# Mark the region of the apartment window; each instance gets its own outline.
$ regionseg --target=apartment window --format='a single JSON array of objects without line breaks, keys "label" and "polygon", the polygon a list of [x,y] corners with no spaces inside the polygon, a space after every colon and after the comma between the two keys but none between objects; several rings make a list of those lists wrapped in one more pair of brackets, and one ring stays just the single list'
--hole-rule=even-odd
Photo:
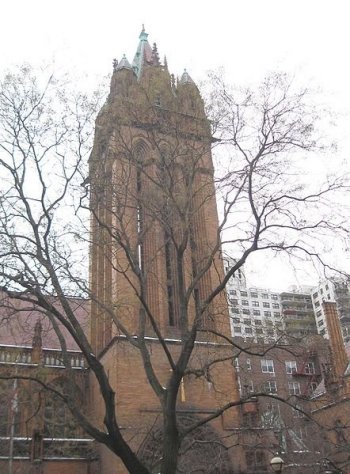
[{"label": "apartment window", "polygon": [[250,315],[250,310],[248,309],[244,309],[243,308],[242,313],[246,315]]},{"label": "apartment window", "polygon": [[294,382],[288,382],[288,387],[289,395],[300,395],[301,393],[300,387],[300,383],[298,382]]},{"label": "apartment window", "polygon": [[270,308],[270,303],[266,302],[263,302],[263,307],[266,308]]},{"label": "apartment window", "polygon": [[297,370],[297,365],[296,361],[285,361],[286,373],[288,374],[292,374],[296,372]]},{"label": "apartment window", "polygon": [[319,320],[317,324],[318,324],[319,328],[320,327],[324,325],[324,320],[322,319],[320,320]]},{"label": "apartment window", "polygon": [[[274,337],[274,331],[272,330],[267,330],[267,335],[273,338]],[[269,342],[273,342],[273,339],[272,340]]]},{"label": "apartment window", "polygon": [[278,295],[276,294],[272,294],[271,297],[272,300],[278,300]]},{"label": "apartment window", "polygon": [[230,298],[229,300],[232,305],[237,305],[238,304],[238,300],[236,299]]},{"label": "apartment window", "polygon": [[320,310],[316,312],[316,316],[319,317],[323,316],[322,315],[322,311]]},{"label": "apartment window", "polygon": [[277,309],[279,309],[279,304],[277,303],[272,303],[272,308]]},{"label": "apartment window", "polygon": [[323,295],[323,291],[322,287],[320,291],[321,295]]},{"label": "apartment window", "polygon": [[261,360],[261,364],[262,372],[265,373],[274,373],[274,364],[273,360],[263,359]]},{"label": "apartment window", "polygon": [[315,307],[319,307],[320,306],[320,302],[318,301],[315,302]]},{"label": "apartment window", "polygon": [[263,329],[261,328],[256,328],[256,334],[263,334]]},{"label": "apartment window", "polygon": [[275,318],[276,316],[277,318],[281,316],[281,313],[279,312],[275,312],[273,313]]},{"label": "apartment window", "polygon": [[251,325],[251,320],[249,319],[245,319],[243,320],[244,324],[249,325]]},{"label": "apartment window", "polygon": [[329,288],[328,283],[325,287],[325,288],[328,292]]},{"label": "apartment window", "polygon": [[266,381],[264,384],[264,391],[268,393],[275,394],[277,393],[277,386],[276,381]]},{"label": "apartment window", "polygon": [[252,334],[253,330],[252,332],[252,328],[248,327],[245,328],[245,333],[248,334]]},{"label": "apartment window", "polygon": [[250,294],[251,298],[258,298],[258,293],[254,292],[251,292]]},{"label": "apartment window", "polygon": [[234,317],[233,316],[232,321],[233,323],[238,324],[240,323],[240,318]]},{"label": "apartment window", "polygon": [[236,356],[233,360],[233,364],[237,372],[239,372],[240,369],[239,360]]},{"label": "apartment window", "polygon": [[261,326],[262,325],[262,321],[260,320],[255,320],[255,325]]},{"label": "apartment window", "polygon": [[315,391],[318,385],[318,383],[316,382],[311,382],[310,387],[310,391],[311,393]]},{"label": "apartment window", "polygon": [[271,317],[271,311],[264,311],[264,316],[267,317]]},{"label": "apartment window", "polygon": [[253,310],[253,315],[257,316],[261,316],[259,315],[261,314],[259,310]]},{"label": "apartment window", "polygon": [[239,308],[230,308],[230,312],[235,314],[239,314]]},{"label": "apartment window", "polygon": [[314,362],[307,362],[305,365],[304,370],[305,374],[315,374],[315,367]]},{"label": "apartment window", "polygon": [[241,332],[241,327],[237,326],[235,326],[234,329],[234,333],[240,334]]},{"label": "apartment window", "polygon": [[229,294],[232,295],[236,295],[237,294],[236,290],[229,290]]},{"label": "apartment window", "polygon": [[317,298],[318,296],[318,292],[316,292],[313,294],[313,298]]},{"label": "apartment window", "polygon": [[[260,337],[257,338],[257,343],[260,344],[264,344],[264,339]],[[258,333],[258,329],[256,332]]]},{"label": "apartment window", "polygon": [[259,307],[259,301],[253,300],[252,302],[252,306],[255,307]]},{"label": "apartment window", "polygon": [[326,329],[324,328],[321,330],[320,330],[319,334],[323,336],[325,335],[326,331]]},{"label": "apartment window", "polygon": [[270,296],[266,293],[263,293],[262,296],[263,299],[268,299],[269,297]]},{"label": "apartment window", "polygon": [[248,306],[249,304],[248,300],[242,300],[242,302],[241,302],[243,306]]},{"label": "apartment window", "polygon": [[247,297],[248,295],[247,291],[241,291],[240,293],[242,297]]},{"label": "apartment window", "polygon": [[249,370],[249,372],[252,368],[251,363],[251,359],[247,358],[249,359],[246,359],[246,362],[247,370]]}]

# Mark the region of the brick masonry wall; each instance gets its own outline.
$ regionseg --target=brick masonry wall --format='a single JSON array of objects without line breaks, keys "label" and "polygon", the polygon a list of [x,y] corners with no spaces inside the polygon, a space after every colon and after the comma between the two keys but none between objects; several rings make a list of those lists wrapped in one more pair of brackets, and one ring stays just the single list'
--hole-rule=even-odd
[{"label": "brick masonry wall", "polygon": [[[123,339],[118,339],[104,356],[103,361],[109,375],[110,380],[117,393],[117,403],[116,408],[119,422],[123,429],[124,436],[131,444],[133,449],[137,450],[155,424],[161,425],[161,408],[158,400],[148,382],[138,350]],[[230,401],[237,399],[237,391],[234,370],[230,359],[213,366],[207,379],[192,374],[186,375],[179,395],[178,412],[189,414],[199,417],[206,416]],[[207,363],[215,359],[224,359],[232,354],[231,346],[198,344],[195,349],[189,368],[197,372]],[[159,343],[155,341],[149,341],[149,348],[156,373],[161,382],[165,385],[170,373],[169,364]],[[211,423],[219,439],[231,430],[238,427],[239,422],[238,411],[232,408]],[[117,468],[120,473],[126,472],[120,465],[119,460],[104,448],[101,449],[101,469],[104,474],[114,473]],[[96,422],[102,426],[104,414],[96,385],[91,401]],[[173,343],[168,345],[174,357],[179,353],[180,345]]]}]

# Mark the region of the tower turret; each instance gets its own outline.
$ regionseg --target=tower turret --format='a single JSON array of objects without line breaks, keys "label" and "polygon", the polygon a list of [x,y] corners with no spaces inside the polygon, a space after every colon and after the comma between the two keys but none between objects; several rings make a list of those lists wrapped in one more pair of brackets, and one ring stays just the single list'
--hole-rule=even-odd
[{"label": "tower turret", "polygon": [[38,364],[42,361],[42,326],[40,320],[38,320],[35,325],[34,330],[34,334],[32,344],[32,354],[31,358],[33,363]]},{"label": "tower turret", "polygon": [[120,62],[116,60],[113,61],[113,74],[111,80],[110,96],[114,96],[117,95],[121,96],[128,97],[130,88],[136,82],[136,78],[135,74],[131,65],[124,54]]},{"label": "tower turret", "polygon": [[179,109],[184,113],[195,116],[199,118],[206,118],[204,104],[197,86],[185,68],[177,87],[178,105]]}]

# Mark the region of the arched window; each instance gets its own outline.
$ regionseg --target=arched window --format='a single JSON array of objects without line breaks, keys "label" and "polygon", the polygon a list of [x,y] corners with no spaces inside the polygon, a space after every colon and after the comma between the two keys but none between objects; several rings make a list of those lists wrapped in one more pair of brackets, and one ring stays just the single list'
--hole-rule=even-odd
[{"label": "arched window", "polygon": [[[75,438],[81,431],[76,421],[64,400],[52,392],[47,392],[45,398],[44,421],[44,436],[50,438]],[[75,398],[78,406],[81,406],[81,394],[79,388],[75,386],[72,394],[72,382],[62,379],[57,379],[51,386],[60,393],[64,394],[68,393]],[[68,391],[68,384],[70,384],[69,389],[69,393]]]}]

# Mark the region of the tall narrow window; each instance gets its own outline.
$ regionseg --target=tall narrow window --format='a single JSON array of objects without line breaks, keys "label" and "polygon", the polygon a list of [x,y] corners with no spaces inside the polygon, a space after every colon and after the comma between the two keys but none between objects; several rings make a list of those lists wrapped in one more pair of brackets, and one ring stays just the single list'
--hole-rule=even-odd
[{"label": "tall narrow window", "polygon": [[174,255],[175,251],[174,245],[172,240],[176,226],[171,197],[173,193],[174,181],[174,165],[170,151],[167,146],[163,145],[160,151],[159,161],[157,163],[158,167],[157,171],[163,200],[161,214],[162,214],[164,234],[164,250],[166,277],[167,305],[168,305],[168,322],[169,326],[178,326],[179,305],[176,297],[178,284],[178,277],[177,268]]},{"label": "tall narrow window", "polygon": [[175,326],[174,298],[173,277],[172,273],[171,254],[171,247],[169,235],[165,231],[165,260],[166,270],[167,288],[168,310],[169,326]]},{"label": "tall narrow window", "polygon": [[142,185],[141,182],[141,173],[140,169],[137,169],[137,179],[136,177],[137,185],[137,237],[138,241],[137,246],[137,255],[139,268],[142,270],[144,269],[144,260],[143,237],[143,216],[141,198]]}]

